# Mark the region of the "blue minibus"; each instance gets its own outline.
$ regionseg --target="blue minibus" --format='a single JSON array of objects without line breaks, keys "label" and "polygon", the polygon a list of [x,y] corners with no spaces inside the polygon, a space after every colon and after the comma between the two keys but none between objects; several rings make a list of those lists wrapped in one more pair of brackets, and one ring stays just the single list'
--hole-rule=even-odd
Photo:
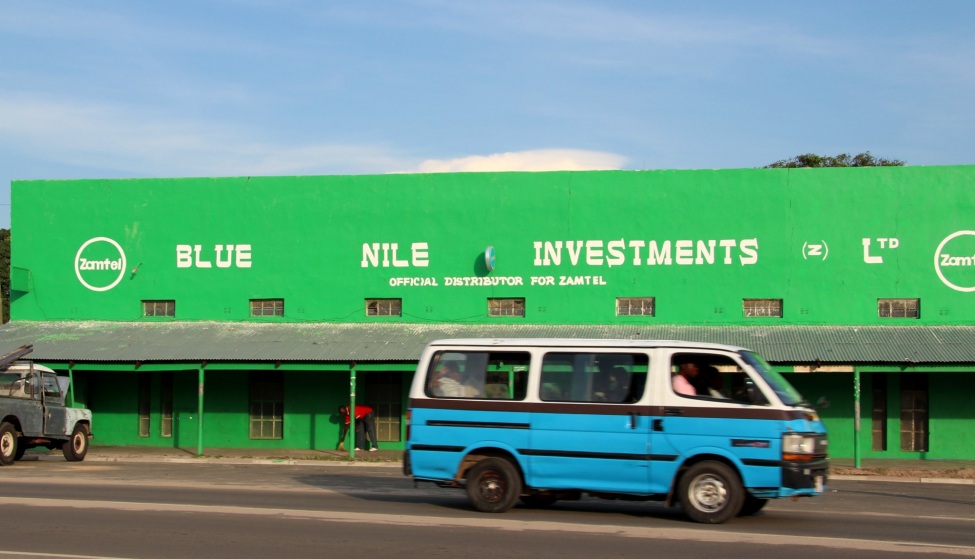
[{"label": "blue minibus", "polygon": [[759,355],[741,347],[678,341],[556,339],[455,339],[434,341],[425,347],[410,389],[404,473],[416,480],[465,489],[472,507],[483,512],[504,512],[519,502],[526,507],[546,507],[560,500],[578,500],[584,495],[600,498],[661,501],[680,508],[692,521],[718,523],[760,511],[771,498],[818,496],[824,491],[828,470],[826,429],[809,403]]}]

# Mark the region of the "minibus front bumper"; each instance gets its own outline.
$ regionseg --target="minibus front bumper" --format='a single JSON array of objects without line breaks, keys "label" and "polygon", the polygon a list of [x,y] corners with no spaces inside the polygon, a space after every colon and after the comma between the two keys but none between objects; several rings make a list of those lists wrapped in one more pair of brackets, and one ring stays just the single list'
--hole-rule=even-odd
[{"label": "minibus front bumper", "polygon": [[781,491],[783,496],[808,496],[819,495],[825,491],[828,475],[828,461],[823,458],[818,460],[798,462],[786,461],[782,465]]}]

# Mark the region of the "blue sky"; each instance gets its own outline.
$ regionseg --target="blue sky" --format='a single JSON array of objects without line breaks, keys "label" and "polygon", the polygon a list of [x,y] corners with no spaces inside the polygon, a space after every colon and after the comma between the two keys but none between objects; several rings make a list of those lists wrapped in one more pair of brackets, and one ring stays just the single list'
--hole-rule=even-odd
[{"label": "blue sky", "polygon": [[802,153],[871,153],[917,165],[975,164],[975,1],[664,1],[394,0],[372,2],[259,0],[137,2],[0,0],[0,227],[9,227],[9,181],[20,179],[339,174],[503,170],[740,168],[761,166]]}]

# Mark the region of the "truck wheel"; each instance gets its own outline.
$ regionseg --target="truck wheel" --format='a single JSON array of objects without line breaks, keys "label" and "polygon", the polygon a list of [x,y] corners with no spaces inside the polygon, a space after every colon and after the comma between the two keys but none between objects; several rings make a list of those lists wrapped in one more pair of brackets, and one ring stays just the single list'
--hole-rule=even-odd
[{"label": "truck wheel", "polygon": [[82,424],[77,424],[74,428],[70,439],[63,444],[62,451],[66,460],[70,462],[83,461],[89,448],[88,430],[86,426]]},{"label": "truck wheel", "polygon": [[26,445],[22,441],[18,440],[18,443],[16,449],[15,456],[15,460],[20,461],[23,457],[27,449]]},{"label": "truck wheel", "polygon": [[14,426],[8,422],[0,423],[0,466],[9,465],[13,463],[16,458],[18,437]]},{"label": "truck wheel", "polygon": [[736,516],[741,509],[744,496],[744,490],[735,472],[725,464],[713,461],[705,461],[693,465],[682,477],[679,484],[679,494],[682,507],[686,515],[696,522],[711,524],[723,523]]},{"label": "truck wheel", "polygon": [[468,472],[466,478],[466,489],[469,500],[474,508],[478,511],[496,513],[505,512],[513,506],[520,496],[522,484],[519,472],[508,460],[502,458],[490,457],[477,462]]}]

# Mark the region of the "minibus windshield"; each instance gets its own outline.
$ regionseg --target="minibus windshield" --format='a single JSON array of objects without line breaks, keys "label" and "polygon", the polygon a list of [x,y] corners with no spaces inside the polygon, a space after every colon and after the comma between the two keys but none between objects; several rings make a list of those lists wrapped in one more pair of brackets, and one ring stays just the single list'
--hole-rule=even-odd
[{"label": "minibus windshield", "polygon": [[743,358],[769,385],[774,391],[783,404],[790,406],[807,406],[809,405],[798,391],[779,373],[773,370],[763,357],[753,352],[744,351],[741,354]]}]

